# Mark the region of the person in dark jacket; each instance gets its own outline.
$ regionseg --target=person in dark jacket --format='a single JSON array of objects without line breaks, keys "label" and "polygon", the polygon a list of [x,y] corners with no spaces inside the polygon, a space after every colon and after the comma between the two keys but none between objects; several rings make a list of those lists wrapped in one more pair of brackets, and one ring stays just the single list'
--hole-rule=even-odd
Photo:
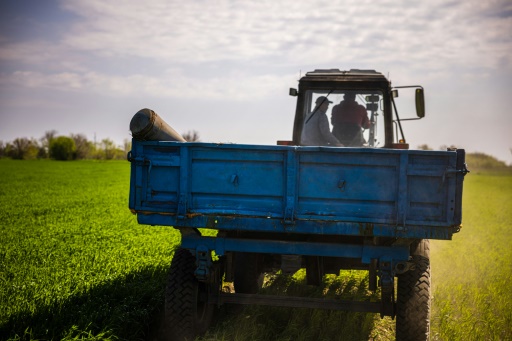
[{"label": "person in dark jacket", "polygon": [[331,117],[331,122],[333,126],[333,135],[342,143],[346,146],[362,146],[366,142],[362,133],[362,129],[368,129],[371,124],[368,118],[366,108],[358,103],[356,101],[356,92],[346,92],[343,101],[333,107]]}]

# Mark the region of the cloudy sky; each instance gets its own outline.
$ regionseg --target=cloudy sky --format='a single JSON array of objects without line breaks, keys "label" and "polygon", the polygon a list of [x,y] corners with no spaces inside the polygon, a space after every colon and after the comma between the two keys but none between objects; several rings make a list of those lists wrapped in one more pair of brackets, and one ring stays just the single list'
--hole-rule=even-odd
[{"label": "cloudy sky", "polygon": [[301,74],[317,68],[374,69],[388,75],[394,85],[424,85],[427,114],[426,119],[404,123],[406,138],[413,148],[425,143],[437,150],[444,145],[453,145],[471,152],[486,152],[512,165],[512,4],[511,0],[345,1],[250,0],[136,1],[76,0],[72,1],[41,0],[2,0],[0,4],[0,141],[9,142],[18,137],[41,138],[47,130],[55,130],[61,135],[84,133],[89,140],[110,138],[118,144],[130,138],[129,121],[140,108],[152,108],[179,132],[198,131],[202,141],[262,144],[275,144],[276,140],[291,139],[296,98],[288,96],[288,88],[296,86]]}]

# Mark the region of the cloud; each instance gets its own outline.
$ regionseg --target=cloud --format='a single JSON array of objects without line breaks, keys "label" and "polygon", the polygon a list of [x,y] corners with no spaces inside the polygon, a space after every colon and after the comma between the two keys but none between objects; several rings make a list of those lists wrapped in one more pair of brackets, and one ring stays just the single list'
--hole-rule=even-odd
[{"label": "cloud", "polygon": [[[73,2],[61,1],[61,8],[79,18],[69,25],[56,41],[37,41],[0,45],[0,60],[26,63],[26,68],[17,71],[33,71],[39,66],[45,65],[50,73],[63,67],[70,72],[101,72],[108,76],[115,76],[118,66],[128,59],[145,61],[148,67],[141,73],[155,77],[161,73],[156,68],[165,69],[172,65],[191,75],[196,70],[212,70],[212,66],[223,65],[218,71],[246,69],[248,75],[279,65],[284,73],[309,65],[368,67],[384,65],[388,69],[411,69],[434,74],[446,69],[465,73],[500,68],[511,72],[512,30],[512,19],[508,14],[512,7],[506,0],[495,0],[482,3],[476,0],[457,2],[440,0],[411,4],[406,1],[329,1],[301,2],[293,0],[279,1],[196,1],[192,2],[156,1],[147,4],[136,1],[124,1],[78,0]],[[220,74],[209,73],[215,78]],[[40,67],[38,72],[46,72]]]},{"label": "cloud", "polygon": [[153,1],[149,3],[117,1],[78,0],[61,2],[61,8],[78,17],[54,40],[39,40],[9,43],[0,39],[0,61],[17,63],[15,68],[0,75],[2,84],[76,91],[86,91],[111,96],[187,97],[191,93],[201,93],[205,98],[220,99],[228,94],[234,99],[263,98],[290,84],[291,72],[326,67],[355,68],[372,68],[386,72],[391,71],[398,81],[413,83],[421,73],[424,80],[460,77],[470,82],[475,76],[484,77],[496,70],[512,71],[511,53],[512,49],[512,18],[506,14],[512,7],[508,2],[497,0],[482,3],[475,0],[459,2],[437,0],[413,5],[406,1],[318,1],[314,2],[284,1],[203,1],[185,2]]},{"label": "cloud", "polygon": [[[271,92],[261,90],[262,74],[271,73],[282,79],[288,79],[290,72],[308,67],[372,68],[414,74],[423,73],[426,77],[484,75],[498,69],[511,72],[512,32],[511,4],[505,0],[455,2],[438,0],[411,5],[408,1],[318,1],[314,2],[282,1],[203,1],[185,2],[153,1],[148,4],[137,2],[89,0],[61,2],[61,8],[78,17],[56,40],[48,41],[41,40],[10,43],[0,40],[0,60],[17,63],[14,73],[1,75],[4,83],[31,74],[35,79],[26,84],[38,84],[55,87],[68,86],[72,89],[105,89],[104,93],[123,95],[135,93],[132,85],[136,82],[156,95],[181,94],[181,88],[172,84],[186,84],[189,89],[197,82],[209,97],[221,96],[214,86],[241,88],[260,95]],[[178,76],[166,73],[170,66],[179,71]],[[47,77],[49,82],[36,80]],[[171,90],[155,89],[161,86]]]},{"label": "cloud", "polygon": [[492,68],[506,60],[512,44],[509,33],[512,29],[510,17],[495,15],[511,9],[506,1],[493,1],[485,4],[475,0],[463,2],[430,1],[413,5],[409,2],[333,1],[306,2],[288,1],[240,1],[152,2],[150,4],[96,1],[64,2],[63,7],[83,18],[63,39],[63,43],[76,49],[90,51],[106,56],[127,55],[169,62],[205,63],[219,61],[262,60],[271,58],[298,65],[321,60],[326,62],[379,60],[395,63],[403,62],[422,63],[432,68],[442,68],[448,63],[463,63],[470,67],[481,66],[484,56],[484,67]]},{"label": "cloud", "polygon": [[157,77],[140,74],[135,74],[123,76],[115,76],[92,72],[81,73],[71,72],[48,73],[28,71],[16,71],[9,75],[0,77],[0,86],[13,86],[64,91],[80,91],[116,97],[134,97],[196,99],[200,97],[204,100],[222,100],[229,99],[235,101],[257,100],[270,96],[277,91],[282,91],[282,84],[286,84],[292,76],[259,75],[249,78],[246,74],[235,73],[206,79],[190,77],[179,70],[167,70]]}]

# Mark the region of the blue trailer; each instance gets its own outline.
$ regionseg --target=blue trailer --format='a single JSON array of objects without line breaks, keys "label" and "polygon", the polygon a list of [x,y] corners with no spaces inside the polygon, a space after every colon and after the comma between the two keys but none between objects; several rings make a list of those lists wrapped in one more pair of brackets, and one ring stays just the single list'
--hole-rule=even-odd
[{"label": "blue trailer", "polygon": [[[449,240],[460,230],[463,180],[466,173],[464,150],[430,151],[404,149],[406,139],[394,140],[394,126],[402,130],[399,120],[390,116],[394,89],[378,74],[355,71],[341,75],[335,69],[308,74],[301,81],[302,88],[289,93],[299,96],[293,140],[274,146],[165,141],[144,141],[144,136],[134,137],[128,159],[132,162],[129,206],[140,224],[171,226],[181,232],[181,244],[172,261],[166,292],[166,319],[171,339],[190,339],[205,331],[215,308],[225,303],[267,305],[372,312],[397,319],[397,340],[423,340],[429,337],[430,287],[429,239]],[[301,136],[316,97],[341,95],[348,90],[359,89],[370,113],[372,126],[363,137],[365,142],[360,146],[301,146]],[[339,273],[340,269],[368,270],[370,291],[380,289],[381,302],[362,302],[262,295],[258,293],[264,272],[279,270],[285,273],[292,273],[305,267],[308,284],[318,285],[326,273]],[[221,289],[222,280],[234,283],[235,293],[223,293]],[[416,91],[417,114],[422,118],[423,92]],[[201,235],[202,228],[217,230],[216,237]]]}]

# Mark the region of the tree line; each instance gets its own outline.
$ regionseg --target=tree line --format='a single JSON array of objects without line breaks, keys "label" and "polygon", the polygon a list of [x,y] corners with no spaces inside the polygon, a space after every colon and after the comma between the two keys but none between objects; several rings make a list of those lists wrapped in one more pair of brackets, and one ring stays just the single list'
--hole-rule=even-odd
[{"label": "tree line", "polygon": [[[5,143],[0,140],[0,158],[9,158],[23,160],[44,159],[67,160],[81,160],[88,159],[107,160],[126,159],[126,155],[131,149],[131,140],[125,139],[122,146],[116,145],[113,141],[107,138],[102,140],[98,143],[87,140],[86,136],[82,134],[72,134],[69,136],[58,136],[55,130],[46,131],[44,136],[39,139],[17,138],[14,141]],[[495,168],[512,168],[504,162],[486,154],[477,152],[466,154],[466,161],[471,167],[488,169]],[[191,142],[196,141],[200,141],[199,133],[194,130],[182,134],[185,140]],[[416,149],[425,150],[434,150],[426,144],[418,145]],[[457,147],[442,145],[439,150],[453,149]]]},{"label": "tree line", "polygon": [[[505,169],[512,170],[512,165],[508,165],[503,161],[499,160],[495,157],[484,153],[478,152],[472,152],[466,153],[466,157],[465,159],[466,163],[470,169]],[[435,150],[426,144],[422,144],[417,147],[417,149],[422,150]],[[438,150],[457,149],[457,147],[452,145],[451,146],[443,145]],[[510,150],[512,154],[512,147]]]},{"label": "tree line", "polygon": [[125,159],[127,153],[131,148],[131,141],[126,138],[122,146],[117,146],[112,140],[107,138],[102,140],[98,143],[87,140],[86,136],[82,134],[72,134],[69,136],[59,136],[56,130],[47,131],[40,139],[22,137],[9,142],[0,141],[0,157],[5,157],[22,160],[44,159],[67,160],[72,160],[95,159],[102,160]]},{"label": "tree line", "polygon": [[[107,160],[126,159],[126,155],[131,149],[131,140],[125,139],[121,146],[115,144],[112,140],[107,138],[102,140],[98,143],[88,140],[84,134],[72,134],[69,136],[59,136],[56,130],[47,131],[40,139],[21,137],[23,138],[17,138],[11,142],[5,142],[0,140],[0,158],[7,158],[23,160],[45,159],[64,160],[81,160],[88,159]],[[199,132],[195,131],[189,131],[182,135],[187,141],[199,141]]]}]

